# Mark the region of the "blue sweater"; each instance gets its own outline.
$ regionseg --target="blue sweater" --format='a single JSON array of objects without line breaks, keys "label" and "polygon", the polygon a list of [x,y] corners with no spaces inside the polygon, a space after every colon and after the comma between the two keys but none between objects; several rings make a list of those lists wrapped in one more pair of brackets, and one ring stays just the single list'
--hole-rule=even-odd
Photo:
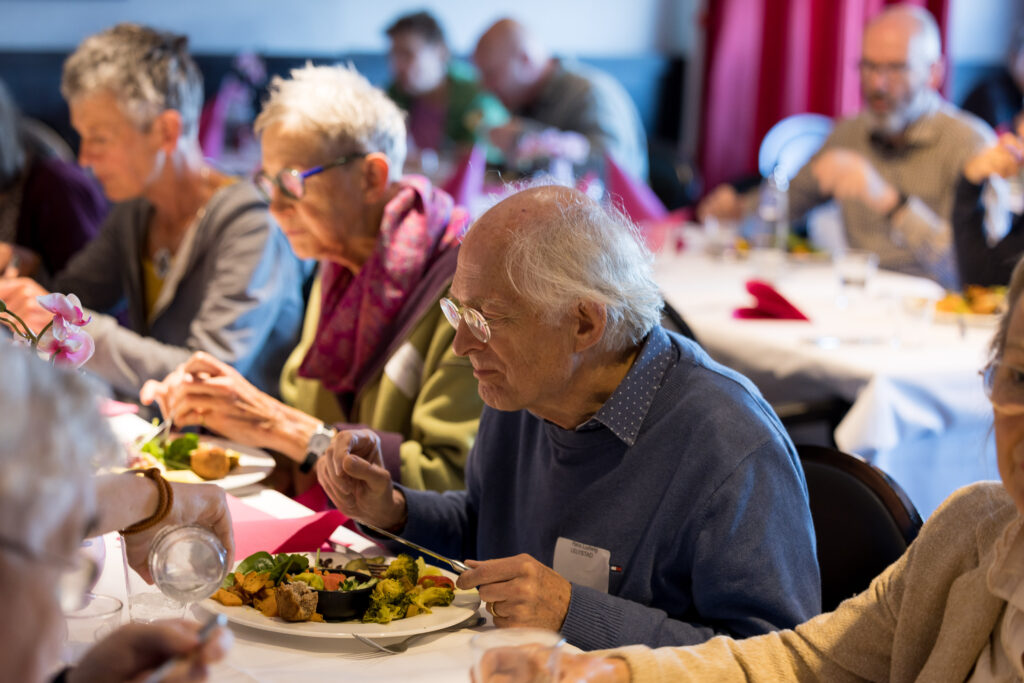
[{"label": "blue sweater", "polygon": [[561,631],[570,643],[587,650],[639,643],[653,646],[698,644],[720,633],[740,638],[797,625],[820,612],[820,588],[813,529],[803,475],[795,450],[774,413],[747,379],[710,359],[696,343],[659,328],[653,330],[629,373],[596,417],[605,412],[628,413],[626,419],[591,420],[582,428],[566,431],[525,411],[505,412],[484,408],[476,443],[467,465],[467,491],[439,493],[403,489],[409,506],[404,536],[452,557],[490,559],[526,552],[550,567],[559,536],[611,551],[608,593],[573,583],[571,602]]}]

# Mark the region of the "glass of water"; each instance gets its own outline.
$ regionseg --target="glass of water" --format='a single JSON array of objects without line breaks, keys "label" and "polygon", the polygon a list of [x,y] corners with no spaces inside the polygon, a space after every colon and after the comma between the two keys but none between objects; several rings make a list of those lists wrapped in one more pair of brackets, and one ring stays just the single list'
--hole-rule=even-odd
[{"label": "glass of water", "polygon": [[129,610],[131,621],[144,623],[160,619],[184,616],[189,604],[205,599],[216,591],[229,570],[227,552],[217,536],[207,528],[195,524],[165,528],[154,539],[148,555],[148,565],[155,585],[148,585],[126,564]]},{"label": "glass of water", "polygon": [[877,272],[879,259],[877,254],[868,250],[848,249],[834,253],[833,258],[833,265],[840,289],[840,302],[844,305],[849,303],[851,298],[858,297],[862,298],[868,293],[871,282]]},{"label": "glass of water", "polygon": [[121,620],[122,602],[117,597],[88,593],[78,607],[72,610],[65,611],[66,633],[61,656],[62,663],[69,666],[77,664],[83,655],[96,643],[112,633],[120,626]]}]

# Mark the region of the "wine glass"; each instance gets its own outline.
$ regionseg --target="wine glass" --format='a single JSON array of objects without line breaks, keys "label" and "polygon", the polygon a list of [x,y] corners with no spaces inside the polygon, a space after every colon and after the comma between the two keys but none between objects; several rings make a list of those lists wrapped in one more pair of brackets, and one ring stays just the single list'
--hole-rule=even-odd
[{"label": "wine glass", "polygon": [[204,599],[216,592],[228,571],[227,551],[216,535],[207,528],[195,524],[165,528],[154,539],[148,555],[148,565],[156,585],[162,594],[182,605],[182,615],[186,614],[190,604]]}]

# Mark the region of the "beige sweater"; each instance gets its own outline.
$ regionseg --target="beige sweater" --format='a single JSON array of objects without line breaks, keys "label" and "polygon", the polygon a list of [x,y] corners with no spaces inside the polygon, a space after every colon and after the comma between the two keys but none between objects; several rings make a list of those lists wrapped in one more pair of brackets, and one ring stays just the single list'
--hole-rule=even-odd
[{"label": "beige sweater", "polygon": [[997,538],[1018,513],[1000,484],[983,481],[956,491],[931,517],[907,552],[860,594],[842,603],[834,612],[819,616],[793,629],[738,641],[720,636],[696,647],[649,649],[639,646],[603,652],[627,659],[635,682],[674,681],[896,681],[965,681],[999,619],[1005,604],[987,591],[986,578]]}]

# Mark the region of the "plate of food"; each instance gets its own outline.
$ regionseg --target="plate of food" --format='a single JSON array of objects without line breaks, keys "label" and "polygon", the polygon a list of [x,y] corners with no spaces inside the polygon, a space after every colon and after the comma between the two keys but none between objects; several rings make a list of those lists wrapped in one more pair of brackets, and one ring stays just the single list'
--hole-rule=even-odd
[{"label": "plate of food", "polygon": [[308,554],[271,554],[261,551],[241,560],[215,595],[199,604],[209,612],[222,614],[233,623],[271,632],[317,638],[353,638],[357,635],[376,638],[401,637],[438,630],[459,624],[475,615],[480,605],[478,591],[462,591],[454,587],[455,575],[403,554],[385,564],[381,561],[379,572],[367,573],[364,562],[332,563],[330,557],[315,558]]},{"label": "plate of food", "polygon": [[275,463],[273,457],[260,449],[250,447],[219,437],[189,433],[180,434],[172,433],[165,436],[159,436],[130,451],[128,469],[160,468],[168,481],[191,483],[209,482],[230,490],[260,482],[273,470]]},{"label": "plate of food", "polygon": [[1005,307],[1006,287],[1000,286],[987,287],[975,285],[968,285],[963,292],[949,292],[935,303],[935,322],[949,324],[961,324],[983,327],[996,324]]}]

